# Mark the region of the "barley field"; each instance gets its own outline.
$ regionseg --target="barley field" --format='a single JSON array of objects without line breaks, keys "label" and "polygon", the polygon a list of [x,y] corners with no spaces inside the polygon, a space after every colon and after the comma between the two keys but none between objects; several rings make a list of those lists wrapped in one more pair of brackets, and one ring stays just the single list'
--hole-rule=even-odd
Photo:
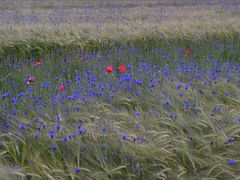
[{"label": "barley field", "polygon": [[0,180],[106,180],[146,180],[150,179],[173,180],[197,180],[240,179],[240,49],[240,1],[236,0],[94,0],[0,0]]}]

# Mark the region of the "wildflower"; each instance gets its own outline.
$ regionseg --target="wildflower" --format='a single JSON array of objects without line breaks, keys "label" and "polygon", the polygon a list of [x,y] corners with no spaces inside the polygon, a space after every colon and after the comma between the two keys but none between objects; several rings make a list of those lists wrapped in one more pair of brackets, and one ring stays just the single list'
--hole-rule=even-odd
[{"label": "wildflower", "polygon": [[56,136],[55,135],[54,133],[50,133],[49,137],[50,136],[52,139]]},{"label": "wildflower", "polygon": [[140,171],[139,168],[135,167],[134,170],[135,173],[139,174]]},{"label": "wildflower", "polygon": [[10,127],[9,126],[7,122],[3,122],[3,126],[6,128]]},{"label": "wildflower", "polygon": [[36,80],[34,76],[30,76],[29,78],[28,76],[28,80],[27,84],[31,84],[35,82]]},{"label": "wildflower", "polygon": [[127,135],[126,134],[122,134],[122,139],[126,140],[125,139],[127,138]]},{"label": "wildflower", "polygon": [[191,141],[193,140],[192,136],[188,136],[188,140]]},{"label": "wildflower", "polygon": [[228,138],[227,142],[229,143],[233,143],[234,142],[234,138]]},{"label": "wildflower", "polygon": [[178,84],[176,87],[176,89],[180,89],[181,88],[181,84]]},{"label": "wildflower", "polygon": [[65,89],[64,85],[60,85],[59,88],[60,91],[63,91]]},{"label": "wildflower", "polygon": [[34,138],[37,139],[38,138],[38,134],[34,133]]},{"label": "wildflower", "polygon": [[63,137],[62,140],[64,142],[68,141],[67,140],[67,137]]},{"label": "wildflower", "polygon": [[23,130],[26,129],[26,125],[19,125],[18,129],[19,127],[19,130]]},{"label": "wildflower", "polygon": [[80,168],[78,167],[76,167],[75,170],[76,173],[79,173],[80,172]]},{"label": "wildflower", "polygon": [[216,90],[212,90],[212,94],[215,95],[216,94]]},{"label": "wildflower", "polygon": [[112,66],[109,66],[104,70],[108,73],[112,73],[113,71],[113,70]]},{"label": "wildflower", "polygon": [[132,137],[133,144],[134,143],[135,143],[137,139],[138,138]]},{"label": "wildflower", "polygon": [[185,107],[187,108],[191,105],[190,104],[187,100],[185,103]]},{"label": "wildflower", "polygon": [[53,146],[52,144],[52,150],[56,150],[57,148],[58,147],[54,144]]},{"label": "wildflower", "polygon": [[148,114],[149,117],[153,116],[152,115],[152,111],[149,111]]},{"label": "wildflower", "polygon": [[124,73],[126,70],[126,66],[119,66],[118,69],[121,73]]},{"label": "wildflower", "polygon": [[191,54],[191,50],[187,49],[186,52],[187,55],[189,56]]},{"label": "wildflower", "polygon": [[173,103],[169,100],[167,100],[163,103],[166,105],[171,105]]},{"label": "wildflower", "polygon": [[16,98],[14,96],[11,100],[12,103],[14,104],[18,103],[16,101]]},{"label": "wildflower", "polygon": [[40,61],[36,61],[34,64],[36,66],[38,66],[42,63]]},{"label": "wildflower", "polygon": [[35,117],[34,120],[34,122],[38,122],[38,121],[40,117]]},{"label": "wildflower", "polygon": [[140,113],[139,111],[136,111],[135,114],[137,117],[141,114]]},{"label": "wildflower", "polygon": [[230,165],[234,165],[235,164],[235,160],[231,159],[230,159],[229,163]]},{"label": "wildflower", "polygon": [[56,126],[57,131],[58,130],[60,129],[60,125],[58,123]]}]

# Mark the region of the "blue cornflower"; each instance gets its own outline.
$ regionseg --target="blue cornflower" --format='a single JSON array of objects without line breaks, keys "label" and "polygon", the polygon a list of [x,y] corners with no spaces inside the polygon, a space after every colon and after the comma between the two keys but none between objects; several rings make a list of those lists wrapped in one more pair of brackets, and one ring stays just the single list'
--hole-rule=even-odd
[{"label": "blue cornflower", "polygon": [[60,115],[56,115],[58,116],[55,116],[55,120],[58,121],[60,121]]},{"label": "blue cornflower", "polygon": [[190,104],[187,100],[185,103],[185,107],[187,108],[191,105]]},{"label": "blue cornflower", "polygon": [[37,139],[38,138],[38,134],[34,133],[34,138]]},{"label": "blue cornflower", "polygon": [[216,90],[212,90],[212,94],[215,95],[216,94]]},{"label": "blue cornflower", "polygon": [[5,98],[9,96],[10,94],[11,93],[7,92],[3,94],[4,99]]},{"label": "blue cornflower", "polygon": [[80,129],[77,131],[81,134],[86,133],[86,130],[84,129]]},{"label": "blue cornflower", "polygon": [[56,150],[57,148],[58,147],[54,144],[54,146],[53,144],[51,148],[53,149],[51,150]]},{"label": "blue cornflower", "polygon": [[136,173],[139,174],[140,171],[139,168],[136,167],[132,170]]},{"label": "blue cornflower", "polygon": [[12,99],[11,97],[11,102],[14,104],[18,103],[17,102],[15,97],[13,97]]},{"label": "blue cornflower", "polygon": [[106,132],[106,128],[104,126],[102,129],[102,132]]},{"label": "blue cornflower", "polygon": [[125,139],[127,138],[127,135],[126,134],[122,134],[122,139],[126,140]]},{"label": "blue cornflower", "polygon": [[149,111],[148,114],[149,117],[153,116],[152,115],[152,111]]},{"label": "blue cornflower", "polygon": [[10,127],[9,126],[7,122],[3,122],[3,126],[6,128]]},{"label": "blue cornflower", "polygon": [[78,167],[76,167],[75,170],[76,173],[79,173],[80,172],[80,168]]},{"label": "blue cornflower", "polygon": [[234,138],[228,138],[227,142],[228,140],[228,143],[233,143],[234,142]]},{"label": "blue cornflower", "polygon": [[63,137],[62,140],[64,142],[68,141],[67,140],[67,137]]},{"label": "blue cornflower", "polygon": [[137,117],[141,114],[140,113],[139,111],[136,111],[135,114]]},{"label": "blue cornflower", "polygon": [[149,86],[151,88],[155,86],[155,84],[154,83],[150,83]]},{"label": "blue cornflower", "polygon": [[19,125],[18,129],[19,127],[19,130],[25,130],[26,129],[26,125]]},{"label": "blue cornflower", "polygon": [[135,143],[137,139],[138,138],[132,137],[132,141]]},{"label": "blue cornflower", "polygon": [[49,136],[53,139],[55,136],[55,135],[52,131]]},{"label": "blue cornflower", "polygon": [[171,105],[173,103],[169,100],[167,100],[163,102],[165,103],[163,104],[167,105]]},{"label": "blue cornflower", "polygon": [[176,87],[176,89],[180,89],[181,88],[181,84],[178,84]]},{"label": "blue cornflower", "polygon": [[35,117],[34,120],[35,122],[39,122],[38,121],[40,117]]},{"label": "blue cornflower", "polygon": [[61,129],[60,128],[60,124],[57,124],[56,127],[57,130]]},{"label": "blue cornflower", "polygon": [[179,97],[181,97],[182,99],[183,95],[182,93],[181,93],[179,93]]},{"label": "blue cornflower", "polygon": [[235,164],[235,160],[231,159],[230,158],[229,163],[230,165],[234,165]]}]

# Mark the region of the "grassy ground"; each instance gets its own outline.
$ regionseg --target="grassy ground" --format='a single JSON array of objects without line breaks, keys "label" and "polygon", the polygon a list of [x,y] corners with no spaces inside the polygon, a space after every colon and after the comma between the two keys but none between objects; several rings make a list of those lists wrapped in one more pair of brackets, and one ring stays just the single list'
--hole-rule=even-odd
[{"label": "grassy ground", "polygon": [[[29,1],[25,0],[20,2],[12,0],[2,2],[0,14],[1,23],[0,30],[0,42],[1,54],[15,53],[22,57],[45,53],[56,47],[61,47],[64,49],[72,49],[72,45],[82,48],[93,50],[99,49],[103,46],[111,47],[115,40],[120,41],[127,40],[131,42],[150,38],[157,39],[161,38],[168,39],[189,39],[193,41],[197,41],[203,39],[216,38],[212,35],[217,34],[222,40],[233,39],[239,36],[240,23],[239,18],[239,2],[234,0],[228,1],[199,1],[197,4],[194,0],[168,1],[141,1],[106,1],[100,1],[97,3],[94,1],[57,1]],[[237,39],[233,44],[240,41]]]},{"label": "grassy ground", "polygon": [[[6,1],[0,0],[1,7],[0,16],[0,44],[1,48],[0,79],[0,179],[136,179],[238,179],[240,175],[239,167],[240,157],[240,113],[239,78],[240,74],[239,61],[239,6],[239,1],[200,1],[196,3],[192,0],[144,1],[90,1],[45,1]],[[126,72],[120,72],[119,66],[126,66]],[[108,66],[113,66],[113,72],[105,72]]]}]

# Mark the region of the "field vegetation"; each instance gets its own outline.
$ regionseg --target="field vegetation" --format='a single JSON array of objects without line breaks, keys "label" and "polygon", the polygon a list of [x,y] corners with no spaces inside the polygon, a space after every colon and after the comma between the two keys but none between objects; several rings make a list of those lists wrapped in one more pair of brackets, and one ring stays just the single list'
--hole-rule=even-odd
[{"label": "field vegetation", "polygon": [[180,0],[120,0],[94,1],[80,0],[48,0],[32,1],[0,0],[0,179],[21,179],[25,180],[46,179],[97,179],[170,179],[239,179],[240,147],[240,65],[240,2],[236,0],[221,1],[217,0],[208,1]]}]

